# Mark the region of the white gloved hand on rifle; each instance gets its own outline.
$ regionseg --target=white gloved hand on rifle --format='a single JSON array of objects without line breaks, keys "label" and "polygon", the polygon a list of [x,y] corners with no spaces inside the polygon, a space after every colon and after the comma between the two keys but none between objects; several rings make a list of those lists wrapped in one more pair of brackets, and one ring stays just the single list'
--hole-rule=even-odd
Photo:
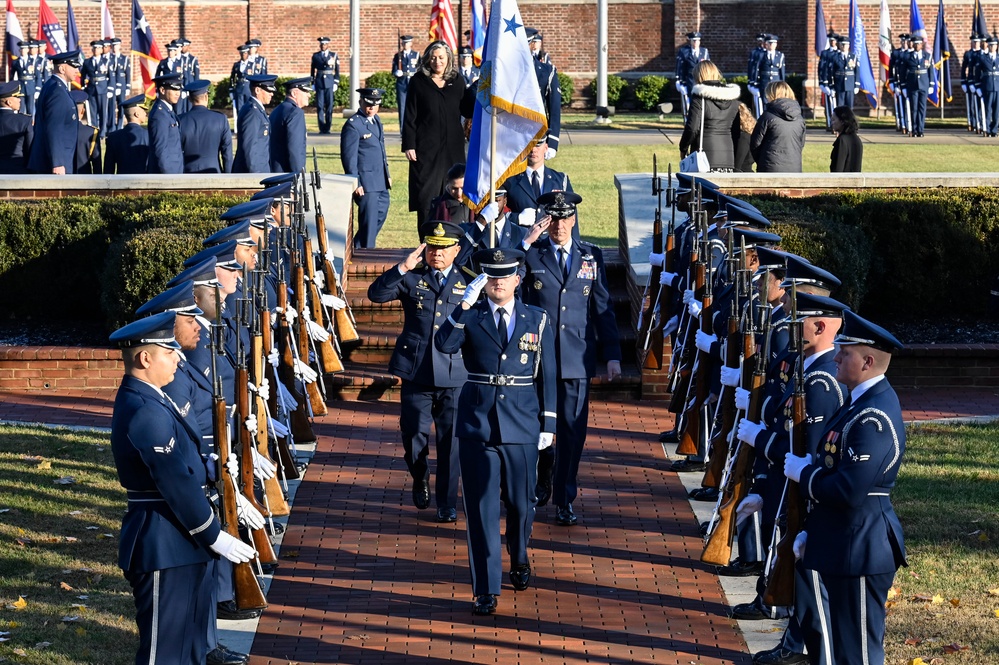
[{"label": "white gloved hand on rifle", "polygon": [[298,313],[290,304],[284,309],[283,315],[287,323],[290,325],[294,324],[294,322],[298,315]]},{"label": "white gloved hand on rifle", "polygon": [[674,315],[668,320],[664,326],[663,330],[663,334],[664,338],[668,338],[674,331],[678,329],[678,325],[679,321],[678,316]]},{"label": "white gloved hand on rifle", "polygon": [[751,447],[755,447],[757,438],[760,433],[766,430],[765,426],[759,423],[752,422],[745,418],[741,418],[739,422],[737,430],[737,436],[739,440],[745,442]]},{"label": "white gloved hand on rifle", "polygon": [[279,353],[276,347],[273,347],[268,353],[267,358],[268,362],[272,367],[277,368],[279,364],[280,358]]},{"label": "white gloved hand on rifle", "polygon": [[314,275],[313,281],[319,289],[325,289],[325,277],[321,271],[317,271]]},{"label": "white gloved hand on rifle", "polygon": [[736,519],[737,526],[745,520],[761,510],[763,506],[763,499],[761,495],[757,494],[749,494],[739,504],[736,511],[737,521]]},{"label": "white gloved hand on rifle", "polygon": [[311,320],[306,320],[309,334],[312,340],[321,343],[326,342],[330,337],[330,333],[321,325]]},{"label": "white gloved hand on rifle", "polygon": [[338,311],[346,307],[346,301],[334,295],[328,294],[322,294],[321,299],[324,306],[331,308],[335,311]]},{"label": "white gloved hand on rifle", "polygon": [[325,260],[329,262],[331,266],[335,266],[335,255],[332,249],[327,249],[324,255]]},{"label": "white gloved hand on rifle", "polygon": [[474,305],[478,299],[480,294],[488,279],[486,274],[482,273],[468,284],[463,295],[462,302],[470,307]]},{"label": "white gloved hand on rifle", "polygon": [[257,432],[258,424],[257,418],[255,414],[251,414],[244,419],[244,425],[247,430],[251,435],[255,436]]},{"label": "white gloved hand on rifle", "polygon": [[806,467],[811,463],[808,457],[797,456],[790,452],[785,455],[784,473],[785,477],[794,482],[799,482],[801,474]]},{"label": "white gloved hand on rifle", "polygon": [[796,536],[792,546],[792,550],[797,561],[803,559],[805,553],[807,538],[807,533],[803,531]]},{"label": "white gloved hand on rifle", "polygon": [[712,345],[717,341],[717,336],[701,331],[703,330],[698,329],[695,334],[695,347],[704,353],[710,353]]},{"label": "white gloved hand on rifle", "polygon": [[237,517],[240,524],[254,530],[260,529],[264,527],[265,523],[263,515],[249,502],[243,494],[235,492],[236,502]]},{"label": "white gloved hand on rifle", "polygon": [[655,267],[663,267],[665,264],[665,253],[660,253],[650,252],[649,257],[649,262],[650,266]]},{"label": "white gloved hand on rifle", "polygon": [[269,460],[260,454],[256,449],[251,447],[251,454],[253,465],[254,475],[261,480],[268,480],[276,476],[276,466]]},{"label": "white gloved hand on rifle", "polygon": [[675,273],[666,271],[662,271],[660,275],[659,284],[665,286],[671,286],[678,275]]},{"label": "white gloved hand on rifle", "polygon": [[256,388],[257,393],[262,400],[268,401],[270,396],[270,391],[269,380],[265,378],[261,380],[260,386]]},{"label": "white gloved hand on rifle", "polygon": [[547,432],[542,432],[539,434],[538,447],[538,451],[543,450],[549,448],[553,444],[553,440],[554,434]]},{"label": "white gloved hand on rifle", "polygon": [[738,387],[741,379],[741,372],[739,368],[733,368],[726,366],[722,366],[720,374],[720,381],[722,385],[732,387]]},{"label": "white gloved hand on rifle", "polygon": [[299,359],[294,360],[294,371],[295,375],[306,383],[311,383],[316,381],[318,377],[318,373],[314,370],[306,363]]},{"label": "white gloved hand on rifle", "polygon": [[271,427],[276,438],[283,438],[287,437],[289,433],[289,429],[279,420],[275,418],[271,418],[269,421]]},{"label": "white gloved hand on rifle", "polygon": [[239,464],[237,456],[231,453],[225,464],[226,471],[228,472],[234,481],[238,481],[239,475]]},{"label": "white gloved hand on rifle", "polygon": [[736,388],[735,399],[736,408],[744,412],[748,411],[750,398],[750,392],[743,388]]},{"label": "white gloved hand on rifle", "polygon": [[221,531],[213,544],[209,546],[212,551],[224,558],[234,563],[244,563],[249,562],[256,558],[256,552],[253,547],[230,535],[226,531]]}]

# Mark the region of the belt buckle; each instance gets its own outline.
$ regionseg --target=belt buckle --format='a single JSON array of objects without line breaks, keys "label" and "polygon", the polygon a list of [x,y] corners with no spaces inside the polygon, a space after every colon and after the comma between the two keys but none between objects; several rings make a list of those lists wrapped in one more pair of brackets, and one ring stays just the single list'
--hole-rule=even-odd
[{"label": "belt buckle", "polygon": [[508,377],[505,375],[495,375],[495,385],[502,386],[506,386],[508,383]]}]

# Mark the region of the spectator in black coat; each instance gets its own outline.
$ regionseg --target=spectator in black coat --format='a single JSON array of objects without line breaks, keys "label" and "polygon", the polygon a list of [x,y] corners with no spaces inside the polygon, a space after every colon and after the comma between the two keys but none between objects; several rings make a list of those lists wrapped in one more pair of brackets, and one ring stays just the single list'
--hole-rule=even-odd
[{"label": "spectator in black coat", "polygon": [[863,145],[858,135],[858,122],[851,108],[844,106],[840,106],[834,109],[831,121],[833,131],[837,136],[833,145],[831,156],[830,172],[862,172]]},{"label": "spectator in black coat", "polygon": [[[694,85],[691,91],[689,112],[679,146],[681,159],[689,153],[700,149],[705,152],[712,172],[732,171],[735,165],[732,136],[733,128],[737,126],[740,89],[738,85],[725,83],[716,65],[710,61],[701,61],[694,68]],[[703,126],[703,137],[700,132]]]},{"label": "spectator in black coat", "polygon": [[750,146],[752,134],[756,125],[756,120],[750,107],[740,102],[738,124],[733,131],[733,141],[735,148],[735,172],[753,172],[754,161]]},{"label": "spectator in black coat", "polygon": [[800,106],[796,100],[792,89],[786,82],[776,81],[767,85],[765,93],[767,104],[763,113],[758,120],[751,139],[750,147],[759,172],[801,172],[806,129]]}]

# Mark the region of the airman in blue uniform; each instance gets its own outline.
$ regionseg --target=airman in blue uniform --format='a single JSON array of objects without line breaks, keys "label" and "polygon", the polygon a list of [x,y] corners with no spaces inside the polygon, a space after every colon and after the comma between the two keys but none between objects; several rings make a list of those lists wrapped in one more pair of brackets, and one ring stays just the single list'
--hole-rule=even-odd
[{"label": "airman in blue uniform", "polygon": [[220,556],[235,562],[250,562],[255,556],[253,548],[222,531],[207,496],[208,471],[198,451],[198,435],[180,413],[176,404],[162,391],[174,378],[179,360],[175,329],[176,312],[166,311],[135,322],[112,333],[110,340],[121,345],[126,374],[116,396],[112,421],[111,443],[119,480],[128,493],[128,506],[121,529],[118,564],[133,589],[140,643],[135,662],[150,663],[160,661],[205,663],[211,592],[210,566]]},{"label": "airman in blue uniform", "polygon": [[475,67],[473,63],[473,53],[471,48],[467,46],[463,46],[460,51],[459,58],[459,72],[465,81],[466,87],[470,87],[477,82],[480,76],[479,68]]},{"label": "airman in blue uniform", "polygon": [[[767,37],[767,33],[761,33],[756,36],[756,44],[749,54],[747,69],[747,75],[748,87],[753,99],[753,107],[754,115],[759,116],[762,111],[761,91],[754,82],[758,74],[760,58],[765,54],[766,48],[764,45]],[[819,78],[822,79],[822,58],[820,55],[819,64]]]},{"label": "airman in blue uniform", "polygon": [[922,137],[925,129],[927,95],[932,91],[932,84],[930,80],[930,71],[933,66],[932,55],[923,49],[924,39],[919,35],[913,35],[912,40],[914,47],[907,60],[905,87],[912,114],[912,124],[910,136],[917,137]]},{"label": "airman in blue uniform", "polygon": [[970,37],[971,48],[964,52],[961,63],[961,86],[966,98],[966,112],[969,131],[979,131],[979,114],[981,106],[977,92],[977,87],[979,80],[978,68],[980,63],[980,58],[983,54],[982,45],[983,38],[974,32]]},{"label": "airman in blue uniform", "polygon": [[76,104],[77,114],[80,120],[77,126],[77,143],[74,156],[74,172],[78,174],[100,174],[102,166],[101,149],[98,129],[85,121],[85,109],[89,100],[87,93],[82,90],[72,90],[71,97]]},{"label": "airman in blue uniform", "polygon": [[249,53],[250,73],[254,75],[268,75],[268,62],[267,58],[258,52],[262,44],[261,40],[256,38],[252,38],[245,43],[250,49]]},{"label": "airman in blue uniform", "polygon": [[271,100],[276,90],[276,75],[252,75],[247,77],[250,88],[250,97],[239,111],[237,125],[238,143],[233,168],[233,173],[270,173],[270,124],[265,107]]},{"label": "airman in blue uniform", "polygon": [[400,127],[402,127],[409,82],[413,75],[417,72],[419,60],[419,54],[412,49],[413,36],[409,35],[403,35],[399,38],[403,48],[393,56],[392,69],[396,82],[397,101]]},{"label": "airman in blue uniform", "polygon": [[47,81],[53,76],[55,63],[50,58],[46,57],[42,49],[47,43],[36,39],[29,42],[29,51],[35,56],[34,59],[35,64],[34,69],[35,80],[34,107],[33,116],[37,111],[37,103],[41,93],[42,88]]},{"label": "airman in blue uniform", "polygon": [[124,128],[110,133],[105,141],[104,164],[104,174],[137,174],[146,173],[149,153],[149,137],[147,129],[142,124],[148,115],[143,105],[145,101],[145,94],[141,93],[125,100],[121,105],[127,122]]},{"label": "airman in blue uniform", "polygon": [[319,134],[330,134],[334,104],[334,96],[340,82],[340,67],[338,53],[329,50],[330,37],[319,37],[319,50],[313,54],[311,62],[311,78],[315,91],[315,100]]},{"label": "airman in blue uniform", "polygon": [[382,98],[381,90],[370,88],[358,88],[360,109],[344,123],[341,132],[341,162],[345,174],[357,177],[358,183],[353,196],[358,206],[358,227],[354,237],[354,248],[374,248],[377,236],[386,220],[390,201],[391,180],[384,140],[384,129],[378,112]]},{"label": "airman in blue uniform", "polygon": [[70,93],[70,85],[82,63],[79,50],[75,50],[52,56],[54,74],[43,86],[36,110],[35,135],[28,164],[29,171],[36,173],[66,174],[74,172],[74,159],[78,135],[78,114]]},{"label": "airman in blue uniform", "polygon": [[980,85],[985,111],[985,132],[987,136],[992,137],[999,135],[999,37],[992,35],[987,39],[987,51],[979,56],[979,65],[978,69]]},{"label": "airman in blue uniform", "polygon": [[[778,37],[771,34],[766,37],[764,52],[760,54],[756,72],[751,80],[758,91],[765,91],[768,84],[772,82],[785,80],[785,57],[783,53],[777,50]],[[758,117],[762,110],[757,113]]]},{"label": "airman in blue uniform", "polygon": [[237,47],[239,54],[239,59],[233,63],[229,79],[230,95],[234,116],[234,121],[238,124],[238,112],[249,99],[249,83],[245,78],[252,74],[251,63],[249,59],[250,48],[246,43]]},{"label": "airman in blue uniform", "polygon": [[[191,40],[182,37],[176,40],[181,49],[180,57],[183,82],[185,86],[200,79],[200,62],[196,55],[191,52]],[[189,94],[185,91],[183,91],[178,113],[184,113],[190,110]]]},{"label": "airman in blue uniform", "polygon": [[18,41],[18,45],[21,49],[21,56],[13,62],[14,73],[18,81],[23,101],[22,112],[28,115],[33,115],[36,86],[34,74],[35,60],[37,56],[37,47],[34,47],[35,54],[30,53],[31,49],[29,46],[34,40]]},{"label": "airman in blue uniform", "polygon": [[458,444],[455,435],[458,392],[467,377],[460,349],[452,353],[443,353],[434,346],[433,339],[447,316],[459,305],[464,294],[468,278],[455,263],[463,230],[451,222],[429,221],[421,228],[423,244],[373,282],[368,289],[368,298],[377,303],[401,300],[405,318],[388,370],[402,379],[400,424],[406,463],[413,480],[413,501],[417,508],[426,509],[430,504],[428,455],[430,428],[433,423],[436,434],[437,473],[435,487],[438,522],[454,522],[457,517],[457,495],[459,476]]},{"label": "airman in blue uniform", "polygon": [[180,97],[182,86],[180,73],[169,73],[154,78],[157,91],[157,98],[154,102],[150,111],[148,122],[149,143],[150,147],[147,168],[148,173],[159,173],[178,174],[184,172],[184,160],[179,120],[173,108]]},{"label": "airman in blue uniform", "polygon": [[[545,53],[543,57],[534,56],[534,67],[545,108],[548,121],[548,148],[545,158],[550,159],[555,157],[559,146],[560,134],[561,90],[556,70]],[[535,28],[525,28],[529,43],[541,43],[542,35]]]},{"label": "airman in blue uniform", "polygon": [[[515,590],[524,590],[530,585],[531,569],[527,550],[535,511],[538,449],[550,447],[555,429],[556,376],[553,325],[543,309],[525,304],[514,296],[520,280],[518,272],[525,254],[520,249],[484,249],[473,257],[484,272],[467,286],[460,304],[444,321],[434,340],[437,350],[447,354],[462,352],[469,377],[459,396],[457,431],[474,600],[473,613],[484,616],[496,611],[502,576],[502,551],[499,526],[501,500],[506,508],[506,548],[510,555],[510,580]],[[487,298],[479,301],[479,293],[485,288]]]},{"label": "airman in blue uniform", "polygon": [[270,161],[270,171],[277,173],[299,173],[304,171],[306,163],[307,141],[304,107],[308,104],[312,88],[310,76],[290,80],[285,83],[286,98],[274,109],[270,116],[271,135],[269,143]]},{"label": "airman in blue uniform", "polygon": [[109,116],[109,125],[108,132],[123,128],[126,124],[124,103],[131,97],[131,86],[132,68],[130,55],[123,53],[120,38],[112,38],[111,70],[113,74],[110,84],[114,86],[114,113]]},{"label": "airman in blue uniform", "polygon": [[[522,291],[524,302],[544,309],[548,313],[554,333],[557,370],[557,424],[555,450],[544,452],[539,463],[538,502],[544,506],[549,494],[557,507],[556,523],[568,527],[578,522],[572,506],[578,494],[577,475],[587,431],[590,378],[596,375],[597,355],[606,363],[608,380],[612,381],[620,375],[621,352],[618,338],[616,318],[612,308],[601,249],[572,238],[571,230],[576,221],[576,206],[583,199],[577,194],[557,191],[542,195],[538,201],[551,217],[547,239],[538,240],[528,249],[522,274]],[[524,241],[535,241],[539,228]]]},{"label": "airman in blue uniform", "polygon": [[828,74],[832,85],[832,89],[836,96],[836,104],[842,106],[853,107],[854,97],[859,90],[856,74],[857,62],[857,55],[850,52],[850,42],[848,37],[840,36],[838,40],[839,52],[830,56]]},{"label": "airman in blue uniform", "polygon": [[180,131],[185,173],[231,173],[233,160],[232,135],[228,120],[224,114],[208,108],[208,90],[210,82],[206,80],[197,80],[185,85],[191,110],[179,115]]},{"label": "airman in blue uniform", "polygon": [[[545,164],[545,154],[549,147],[547,138],[541,138],[527,156],[527,168],[522,172],[507,179],[501,187],[507,192],[507,202],[513,221],[521,226],[530,227],[542,216],[538,200],[542,195],[555,191],[574,192],[567,174],[548,168]],[[573,237],[578,240],[578,225],[574,225]]]},{"label": "airman in blue uniform", "polygon": [[21,84],[17,80],[0,84],[0,173],[9,174],[26,174],[28,158],[34,136],[32,118],[19,112],[22,103]]},{"label": "airman in blue uniform", "polygon": [[101,131],[101,136],[106,123],[106,118],[109,84],[109,65],[108,60],[103,54],[103,40],[95,40],[90,42],[92,53],[91,57],[87,58],[80,70],[80,84],[87,94],[89,99],[88,105],[90,122]]},{"label": "airman in blue uniform", "polygon": [[708,50],[700,47],[702,34],[698,31],[685,34],[689,42],[677,49],[675,70],[676,80],[676,87],[681,97],[682,113],[686,116],[689,106],[689,95],[694,84],[693,75],[695,66],[699,63],[710,59]]}]

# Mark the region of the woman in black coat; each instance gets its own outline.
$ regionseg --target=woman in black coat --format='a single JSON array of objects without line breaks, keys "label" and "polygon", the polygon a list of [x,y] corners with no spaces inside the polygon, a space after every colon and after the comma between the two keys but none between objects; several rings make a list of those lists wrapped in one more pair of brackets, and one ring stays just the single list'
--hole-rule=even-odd
[{"label": "woman in black coat", "polygon": [[441,41],[435,41],[428,46],[421,59],[419,71],[410,79],[402,130],[402,149],[409,161],[409,210],[417,212],[419,228],[425,220],[431,201],[441,193],[449,169],[454,165],[465,161],[465,140],[462,119],[462,103],[466,88],[455,64],[455,57],[449,46]]},{"label": "woman in black coat", "polygon": [[785,81],[774,81],[767,85],[765,93],[767,104],[764,111],[760,116],[753,133],[750,146],[759,173],[774,172],[802,172],[802,154],[805,142],[806,128],[800,107],[790,86]]},{"label": "woman in black coat", "polygon": [[851,108],[844,106],[834,108],[831,122],[833,131],[837,136],[833,145],[831,156],[830,172],[861,172],[862,168],[863,144],[858,135],[858,122]]},{"label": "woman in black coat", "polygon": [[[690,153],[702,148],[706,155],[712,172],[725,172],[734,170],[733,130],[738,124],[738,112],[740,89],[738,85],[725,83],[716,65],[710,61],[702,61],[695,66],[694,73],[695,84],[691,90],[690,105],[685,126],[679,145],[681,159]],[[703,140],[701,134],[703,114]]]}]

